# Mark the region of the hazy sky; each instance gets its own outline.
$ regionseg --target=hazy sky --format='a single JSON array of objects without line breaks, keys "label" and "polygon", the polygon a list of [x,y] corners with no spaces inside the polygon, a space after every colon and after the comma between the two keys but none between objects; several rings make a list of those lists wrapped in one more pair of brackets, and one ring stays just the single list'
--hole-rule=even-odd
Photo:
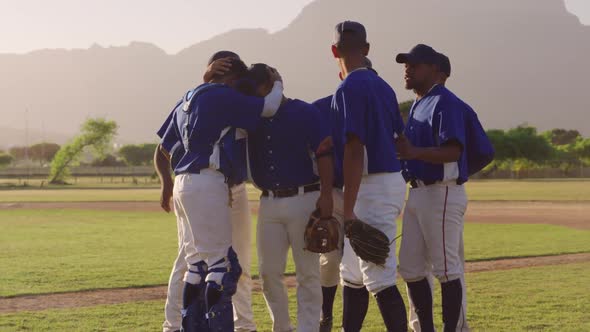
[{"label": "hazy sky", "polygon": [[[86,48],[95,43],[105,46],[116,45],[126,45],[131,41],[142,41],[154,43],[169,53],[174,53],[199,41],[213,37],[217,34],[237,28],[264,28],[272,32],[283,28],[295,18],[304,6],[314,0],[227,0],[223,1],[183,0],[0,0],[0,53],[23,53],[40,48]],[[577,15],[583,24],[590,25],[590,0],[564,0],[569,11]]]}]

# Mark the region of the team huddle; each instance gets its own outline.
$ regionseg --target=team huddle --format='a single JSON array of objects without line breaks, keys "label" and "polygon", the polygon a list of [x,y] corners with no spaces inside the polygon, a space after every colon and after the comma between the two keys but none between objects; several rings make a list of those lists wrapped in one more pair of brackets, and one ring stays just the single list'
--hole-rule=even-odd
[{"label": "team huddle", "polygon": [[[332,95],[310,103],[285,97],[280,73],[268,64],[257,63],[247,67],[236,52],[222,51],[213,54],[204,70],[204,83],[183,95],[157,133],[161,139],[153,160],[162,184],[161,207],[177,215],[179,252],[169,280],[163,331],[184,331],[256,331],[252,308],[251,249],[251,219],[245,182],[250,180],[261,192],[256,235],[258,266],[262,290],[273,323],[272,331],[332,331],[333,307],[339,283],[342,287],[342,331],[360,332],[368,309],[370,293],[375,297],[386,331],[434,331],[433,296],[434,277],[440,280],[444,331],[467,331],[463,244],[463,217],[468,202],[463,184],[492,160],[494,152],[474,111],[444,86],[451,73],[450,58],[420,43],[408,53],[397,54],[396,61],[405,66],[405,88],[415,91],[416,99],[404,125],[394,90],[381,78],[368,60],[369,45],[365,28],[361,23],[346,21],[336,25],[332,54],[337,61],[341,82]],[[296,329],[290,320],[287,288],[283,282],[289,248],[295,265],[297,307]],[[409,311],[396,285],[397,271],[405,281],[408,292]],[[403,234],[399,237],[395,220],[403,213]],[[395,248],[400,238],[399,267]],[[408,183],[411,188],[405,203]]]}]

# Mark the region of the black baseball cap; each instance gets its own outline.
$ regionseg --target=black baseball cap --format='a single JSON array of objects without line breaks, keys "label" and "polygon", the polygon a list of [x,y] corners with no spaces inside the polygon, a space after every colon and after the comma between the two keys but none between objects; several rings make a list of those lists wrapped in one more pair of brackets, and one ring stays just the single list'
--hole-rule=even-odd
[{"label": "black baseball cap", "polygon": [[444,73],[447,77],[450,77],[451,75],[451,65],[449,57],[442,53],[439,53],[440,59],[439,67],[440,71]]},{"label": "black baseball cap", "polygon": [[231,51],[223,50],[221,51],[219,51],[213,54],[208,61],[208,65],[219,59],[231,57],[233,58],[240,59],[239,55],[236,53]]},{"label": "black baseball cap", "polygon": [[401,53],[396,56],[396,62],[399,63],[427,64],[441,65],[441,60],[440,54],[431,47],[427,45],[422,44],[418,44],[407,53]]},{"label": "black baseball cap", "polygon": [[[338,44],[343,41],[347,40],[365,43],[367,43],[367,35],[365,27],[360,23],[352,21],[345,21],[336,25],[335,30],[335,34],[334,43]],[[346,31],[348,34],[344,35]]]}]

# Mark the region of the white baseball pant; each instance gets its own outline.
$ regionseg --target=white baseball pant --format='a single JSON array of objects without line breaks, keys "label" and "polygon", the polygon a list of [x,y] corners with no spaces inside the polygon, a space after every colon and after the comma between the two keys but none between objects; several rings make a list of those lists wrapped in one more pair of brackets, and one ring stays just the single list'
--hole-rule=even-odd
[{"label": "white baseball pant", "polygon": [[289,246],[291,249],[296,269],[297,291],[297,331],[304,332],[318,332],[322,300],[319,272],[319,259],[318,254],[304,250],[304,232],[319,195],[319,191],[283,198],[261,197],[257,229],[257,239],[259,266],[263,292],[273,323],[272,331],[279,332],[294,331],[289,315],[288,304],[288,293],[283,281]]},{"label": "white baseball pant", "polygon": [[[408,282],[418,281],[432,274],[442,282],[461,279],[463,294],[462,310],[457,331],[469,330],[465,317],[467,305],[466,298],[466,290],[464,277],[463,216],[466,210],[467,200],[464,186],[451,183],[435,184],[411,189],[404,212],[403,223],[403,234],[399,256],[400,262],[399,270],[402,277]],[[410,318],[410,325],[415,331],[419,331],[419,326],[411,303]],[[432,288],[432,281],[428,280]]]},{"label": "white baseball pant", "polygon": [[[406,184],[400,172],[395,173],[382,173],[366,175],[362,178],[354,211],[357,217],[361,220],[385,233],[391,241],[397,236],[397,229],[396,220],[403,208],[406,190]],[[361,260],[353,251],[347,238],[344,238],[344,251],[340,270],[343,285],[353,288],[361,288],[365,286],[371,293],[376,294],[382,290],[395,285],[396,281],[396,246],[394,241],[390,247],[390,253],[383,267]]]},{"label": "white baseball pant", "polygon": [[344,230],[343,227],[343,192],[339,189],[334,189],[333,193],[334,203],[334,207],[333,216],[340,222],[339,234],[340,238],[339,240],[338,249],[324,254],[320,254],[320,281],[322,287],[333,287],[338,285],[340,281],[340,264],[342,259],[343,249]]},{"label": "white baseball pant", "polygon": [[[238,256],[239,261],[243,271],[237,287],[237,291],[232,298],[234,309],[234,319],[235,331],[243,332],[257,330],[254,322],[251,301],[252,284],[250,268],[251,264],[251,218],[248,203],[246,187],[242,184],[232,188],[232,195],[233,199],[231,212],[232,236],[232,245]],[[163,327],[163,332],[171,332],[180,330],[182,318],[181,314],[183,289],[184,285],[183,278],[187,268],[183,243],[183,219],[187,216],[177,214],[179,251],[171,272],[168,287],[167,298],[165,306],[165,320]]]}]

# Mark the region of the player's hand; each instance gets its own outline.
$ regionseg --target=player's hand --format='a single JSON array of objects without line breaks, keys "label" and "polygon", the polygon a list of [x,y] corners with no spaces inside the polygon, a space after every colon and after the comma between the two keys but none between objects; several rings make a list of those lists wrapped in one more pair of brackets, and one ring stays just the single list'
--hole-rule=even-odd
[{"label": "player's hand", "polygon": [[344,219],[344,221],[350,220],[354,220],[358,219],[358,218],[354,212],[350,212],[352,213],[344,213],[343,217]]},{"label": "player's hand", "polygon": [[268,71],[272,82],[274,82],[278,81],[282,82],[282,78],[278,71],[276,69],[269,66],[267,67],[267,71]]},{"label": "player's hand", "polygon": [[173,193],[173,189],[172,186],[166,185],[162,185],[161,190],[160,201],[160,205],[163,210],[168,213],[171,211],[171,201]]},{"label": "player's hand", "polygon": [[216,60],[209,65],[203,77],[204,82],[210,82],[214,76],[219,75],[223,75],[231,69],[231,65],[232,57],[227,57]]},{"label": "player's hand", "polygon": [[406,136],[403,135],[394,140],[398,159],[409,160],[417,159],[419,150],[414,146],[411,143]]},{"label": "player's hand", "polygon": [[321,214],[321,218],[329,218],[333,216],[333,198],[331,194],[321,194],[316,203],[316,207],[319,208]]}]

